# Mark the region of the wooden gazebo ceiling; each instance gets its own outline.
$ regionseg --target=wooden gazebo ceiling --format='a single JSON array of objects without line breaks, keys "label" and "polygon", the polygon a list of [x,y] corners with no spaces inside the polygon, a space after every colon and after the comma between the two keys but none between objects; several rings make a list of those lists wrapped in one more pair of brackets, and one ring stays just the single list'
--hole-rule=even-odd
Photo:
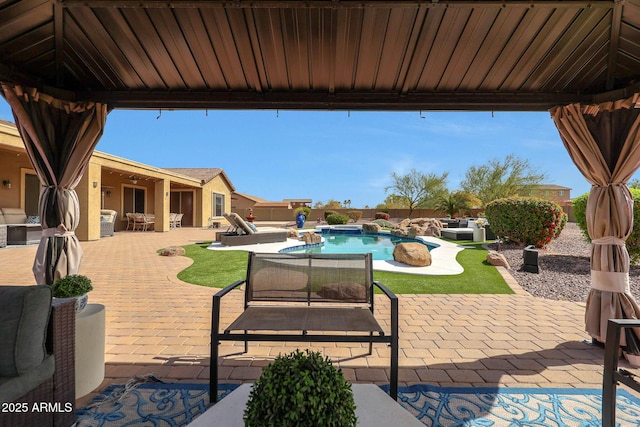
[{"label": "wooden gazebo ceiling", "polygon": [[334,1],[237,0],[0,0],[0,80],[21,83],[70,98],[102,101],[115,108],[306,109],[401,110],[546,110],[554,105],[576,102],[598,102],[627,96],[640,88],[640,0],[595,1],[387,0]]}]

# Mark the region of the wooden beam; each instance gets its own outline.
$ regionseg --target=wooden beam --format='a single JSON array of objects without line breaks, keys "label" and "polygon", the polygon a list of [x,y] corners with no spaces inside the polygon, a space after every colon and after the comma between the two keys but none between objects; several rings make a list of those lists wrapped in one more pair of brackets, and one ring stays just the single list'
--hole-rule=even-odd
[{"label": "wooden beam", "polygon": [[306,110],[341,110],[416,111],[435,111],[439,110],[460,111],[545,111],[556,105],[564,105],[578,102],[585,103],[593,103],[593,95],[578,94],[502,93],[418,93],[403,95],[396,93],[304,93],[270,93],[238,92],[188,91],[157,92],[153,91],[109,91],[105,92],[82,92],[76,93],[78,99],[92,100],[104,103],[115,109],[279,109]]},{"label": "wooden beam", "polygon": [[607,73],[605,86],[607,91],[613,90],[615,86],[615,79],[620,36],[621,23],[622,19],[622,12],[624,0],[616,0],[612,13],[611,32],[610,30]]},{"label": "wooden beam", "polygon": [[54,3],[54,31],[55,53],[55,71],[56,85],[60,87],[64,87],[64,11],[60,3]]},{"label": "wooden beam", "polygon": [[373,1],[361,0],[265,0],[141,0],[137,1],[125,0],[55,0],[66,8],[78,7],[101,8],[169,8],[173,9],[188,8],[229,8],[233,9],[244,8],[254,9],[275,8],[305,8],[315,9],[319,8],[334,9],[413,8],[512,8],[603,8],[610,9],[614,7],[614,1],[608,0],[563,1],[551,0],[477,0],[442,0],[438,1],[426,0]]}]

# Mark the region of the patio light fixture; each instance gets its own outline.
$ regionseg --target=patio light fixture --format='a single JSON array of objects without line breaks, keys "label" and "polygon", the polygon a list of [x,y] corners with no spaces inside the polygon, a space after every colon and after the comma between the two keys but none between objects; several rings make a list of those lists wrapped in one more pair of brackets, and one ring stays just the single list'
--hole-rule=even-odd
[{"label": "patio light fixture", "polygon": [[138,178],[136,176],[132,176],[131,179],[131,183],[135,185],[136,184],[138,183]]},{"label": "patio light fixture", "polygon": [[10,180],[6,179],[8,180],[3,180],[2,183],[5,188],[10,189],[12,188],[12,184],[11,184]]}]

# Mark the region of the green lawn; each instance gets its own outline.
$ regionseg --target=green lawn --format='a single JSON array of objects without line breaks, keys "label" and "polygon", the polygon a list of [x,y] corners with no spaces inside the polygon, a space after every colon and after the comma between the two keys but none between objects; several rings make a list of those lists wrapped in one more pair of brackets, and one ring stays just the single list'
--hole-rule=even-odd
[{"label": "green lawn", "polygon": [[[462,250],[457,256],[457,260],[464,268],[464,272],[458,275],[446,276],[427,276],[374,271],[374,279],[383,283],[397,294],[509,294],[513,293],[496,268],[485,262],[487,251],[482,248],[480,243],[458,242],[473,249]],[[207,250],[209,242],[183,246],[186,252],[185,256],[194,260],[193,264],[178,274],[180,280],[190,283],[205,286],[222,288],[234,282],[245,278],[247,261],[247,253],[243,251],[217,251]]]}]

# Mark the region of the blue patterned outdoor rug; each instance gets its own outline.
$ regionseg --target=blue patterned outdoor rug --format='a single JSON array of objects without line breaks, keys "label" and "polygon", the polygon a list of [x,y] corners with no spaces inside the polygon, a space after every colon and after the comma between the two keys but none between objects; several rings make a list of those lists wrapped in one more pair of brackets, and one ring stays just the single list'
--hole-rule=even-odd
[{"label": "blue patterned outdoor rug", "polygon": [[[440,387],[425,385],[399,387],[399,402],[425,425],[435,427],[473,426],[512,427],[528,426],[559,427],[571,426],[582,427],[601,427],[601,418],[602,398],[600,389],[546,389],[524,388],[476,388]],[[618,389],[617,399],[616,422],[621,427],[640,426],[640,399],[622,389]],[[388,386],[382,386],[383,390],[388,391]]]},{"label": "blue patterned outdoor rug", "polygon": [[[399,403],[428,427],[469,427],[474,426],[491,427],[569,427],[599,427],[601,423],[601,389],[547,389],[487,388],[445,388],[426,385],[399,387]],[[130,382],[128,384],[109,386],[86,407],[78,410],[77,427],[154,426],[184,426],[206,410],[209,402],[208,384]],[[640,427],[640,399],[622,389],[618,389],[616,419],[620,427],[634,426]],[[236,388],[236,384],[221,384],[218,394],[221,399]],[[381,387],[388,392],[388,386]]]}]

